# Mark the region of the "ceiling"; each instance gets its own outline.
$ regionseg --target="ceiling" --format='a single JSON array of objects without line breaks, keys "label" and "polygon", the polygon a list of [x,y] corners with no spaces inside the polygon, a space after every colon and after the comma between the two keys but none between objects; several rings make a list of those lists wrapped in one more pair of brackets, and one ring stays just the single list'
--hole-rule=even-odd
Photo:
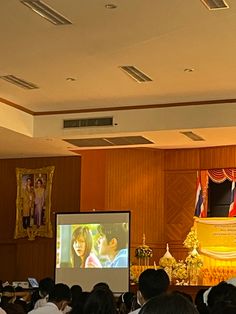
[{"label": "ceiling", "polygon": [[[91,1],[73,0],[44,0],[45,3],[68,18],[73,24],[56,26],[36,14],[18,0],[10,0],[0,2],[0,36],[1,40],[0,61],[0,76],[13,75],[37,85],[40,88],[27,90],[0,79],[0,158],[40,156],[72,155],[75,147],[64,141],[63,138],[87,138],[91,137],[141,135],[152,141],[151,145],[140,145],[145,147],[164,148],[180,148],[228,145],[236,144],[236,124],[233,119],[236,105],[236,43],[235,39],[236,27],[236,0],[225,0],[230,8],[219,10],[208,10],[201,0],[128,0]],[[57,119],[73,119],[112,116],[119,126],[116,130],[104,128],[75,129],[61,132],[62,125],[55,131]],[[125,65],[133,65],[150,77],[152,81],[139,84],[119,68]],[[182,134],[183,130],[192,131],[202,137],[205,141],[194,142]],[[106,8],[106,4],[114,4],[118,7],[112,9]],[[151,117],[158,117],[155,124]]]}]

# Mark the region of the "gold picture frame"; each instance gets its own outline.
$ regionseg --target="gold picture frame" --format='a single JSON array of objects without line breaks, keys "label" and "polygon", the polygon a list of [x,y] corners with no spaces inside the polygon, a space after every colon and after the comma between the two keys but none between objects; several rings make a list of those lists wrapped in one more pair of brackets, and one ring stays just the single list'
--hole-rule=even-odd
[{"label": "gold picture frame", "polygon": [[52,181],[55,168],[54,165],[42,168],[34,169],[16,168],[17,188],[16,211],[16,221],[14,239],[29,237],[27,238],[30,240],[34,240],[36,236],[43,237],[47,237],[51,238],[53,236],[50,215],[51,217],[51,199]]}]

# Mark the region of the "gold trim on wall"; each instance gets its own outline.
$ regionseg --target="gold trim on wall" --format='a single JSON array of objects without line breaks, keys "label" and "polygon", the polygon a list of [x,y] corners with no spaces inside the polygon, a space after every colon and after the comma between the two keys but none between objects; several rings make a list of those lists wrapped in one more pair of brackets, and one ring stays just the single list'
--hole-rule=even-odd
[{"label": "gold trim on wall", "polygon": [[52,231],[52,226],[50,217],[51,215],[51,200],[52,180],[55,168],[53,165],[48,167],[34,169],[16,168],[17,186],[16,213],[16,221],[14,239],[29,237],[27,238],[30,240],[34,240],[36,236],[50,238],[53,236]]}]

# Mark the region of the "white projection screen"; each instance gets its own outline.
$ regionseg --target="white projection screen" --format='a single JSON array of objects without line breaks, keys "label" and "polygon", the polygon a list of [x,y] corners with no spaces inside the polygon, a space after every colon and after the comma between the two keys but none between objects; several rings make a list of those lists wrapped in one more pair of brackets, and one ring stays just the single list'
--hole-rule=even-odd
[{"label": "white projection screen", "polygon": [[106,282],[114,293],[121,293],[129,290],[130,240],[130,212],[126,211],[114,212],[68,213],[56,213],[56,232],[55,255],[55,279],[56,283],[63,282],[70,286],[78,284],[82,287],[83,291],[90,291],[97,282]]}]

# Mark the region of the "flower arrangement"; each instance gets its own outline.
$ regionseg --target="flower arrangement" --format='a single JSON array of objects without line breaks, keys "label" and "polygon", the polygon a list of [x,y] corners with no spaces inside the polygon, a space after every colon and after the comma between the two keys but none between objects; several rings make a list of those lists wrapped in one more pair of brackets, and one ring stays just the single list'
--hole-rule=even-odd
[{"label": "flower arrangement", "polygon": [[167,267],[174,267],[176,263],[176,261],[174,257],[168,257],[162,256],[164,257],[161,257],[159,261],[159,265],[164,268]]},{"label": "flower arrangement", "polygon": [[188,278],[187,265],[183,260],[181,260],[177,262],[176,263],[172,272],[172,274],[173,278],[174,278],[178,281],[183,281],[187,279]]},{"label": "flower arrangement", "polygon": [[203,266],[203,262],[199,254],[194,254],[190,253],[185,260],[185,261],[187,265],[187,266],[192,267],[201,268]]},{"label": "flower arrangement", "polygon": [[192,227],[190,232],[188,234],[184,242],[183,241],[184,247],[185,247],[191,250],[194,248],[198,248],[199,246],[199,242],[197,236],[197,232],[195,228],[193,227]]},{"label": "flower arrangement", "polygon": [[169,251],[169,246],[167,243],[166,248],[166,252],[163,257],[161,257],[159,261],[159,265],[164,268],[169,267],[173,268],[175,266],[176,262],[175,258],[173,257]]},{"label": "flower arrangement", "polygon": [[147,246],[141,246],[135,249],[135,257],[140,258],[151,258],[153,256],[153,252],[151,248]]},{"label": "flower arrangement", "polygon": [[145,244],[145,239],[146,241],[145,234],[143,234],[143,242],[142,246],[139,246],[139,247],[135,249],[135,257],[140,258],[138,259],[147,258],[151,258],[153,256],[153,252],[151,248]]}]

